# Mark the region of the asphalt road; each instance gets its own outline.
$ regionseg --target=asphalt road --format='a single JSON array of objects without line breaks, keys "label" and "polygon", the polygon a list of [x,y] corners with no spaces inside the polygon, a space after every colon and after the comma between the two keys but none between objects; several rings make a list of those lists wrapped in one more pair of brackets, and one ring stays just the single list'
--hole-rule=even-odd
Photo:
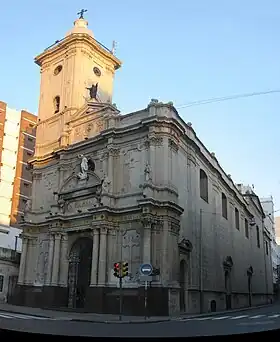
[{"label": "asphalt road", "polygon": [[228,335],[280,329],[280,305],[271,306],[257,309],[237,312],[206,317],[184,318],[158,323],[131,323],[127,324],[123,323],[97,323],[69,321],[66,316],[56,318],[38,317],[30,315],[16,314],[9,312],[0,312],[0,328],[12,330],[46,334],[77,336],[112,337],[180,337],[199,336],[222,335]]}]

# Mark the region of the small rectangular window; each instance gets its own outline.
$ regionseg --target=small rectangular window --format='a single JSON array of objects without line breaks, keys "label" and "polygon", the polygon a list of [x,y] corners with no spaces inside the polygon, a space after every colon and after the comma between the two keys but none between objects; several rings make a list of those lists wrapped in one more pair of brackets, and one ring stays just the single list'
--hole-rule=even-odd
[{"label": "small rectangular window", "polygon": [[266,240],[265,244],[266,248],[266,254],[269,255],[269,250],[268,243]]},{"label": "small rectangular window", "polygon": [[28,157],[29,156],[32,156],[32,153],[31,152],[27,152]]},{"label": "small rectangular window", "polygon": [[247,219],[245,217],[245,234],[246,238],[250,239],[249,238],[249,224]]},{"label": "small rectangular window", "polygon": [[238,209],[236,207],[235,209],[235,225],[237,230],[241,229],[240,228],[239,213]]},{"label": "small rectangular window", "polygon": [[3,292],[4,282],[4,276],[2,275],[0,275],[0,292]]},{"label": "small rectangular window", "polygon": [[28,136],[28,141],[33,142],[33,138],[29,137]]},{"label": "small rectangular window", "polygon": [[28,188],[29,186],[29,184],[25,182],[24,183],[24,187]]}]

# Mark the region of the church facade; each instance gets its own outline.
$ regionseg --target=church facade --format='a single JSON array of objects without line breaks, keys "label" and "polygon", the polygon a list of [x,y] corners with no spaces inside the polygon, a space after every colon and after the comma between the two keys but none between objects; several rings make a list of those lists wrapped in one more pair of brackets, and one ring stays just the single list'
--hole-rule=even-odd
[{"label": "church facade", "polygon": [[129,275],[123,281],[124,313],[144,315],[144,287],[139,276],[139,266],[144,263],[150,263],[160,271],[153,279],[147,291],[147,308],[150,315],[172,315],[181,312],[203,312],[248,306],[270,302],[272,295],[272,276],[269,234],[263,225],[264,215],[257,196],[251,190],[244,194],[223,171],[214,155],[209,152],[197,137],[193,128],[182,120],[172,103],[161,103],[153,99],[145,109],[122,116],[112,101],[114,73],[122,65],[114,54],[95,40],[84,18],[79,18],[64,39],[47,49],[34,60],[41,67],[41,84],[35,155],[31,161],[33,177],[32,196],[26,206],[22,226],[23,246],[17,290],[12,302],[20,305],[82,309],[95,312],[118,313],[120,291],[112,270],[114,263],[123,260],[129,263]]}]

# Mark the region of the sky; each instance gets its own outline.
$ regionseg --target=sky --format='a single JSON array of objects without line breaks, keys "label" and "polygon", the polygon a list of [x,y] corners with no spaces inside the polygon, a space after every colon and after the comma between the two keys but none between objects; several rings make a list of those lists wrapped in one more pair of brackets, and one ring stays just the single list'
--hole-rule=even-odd
[{"label": "sky", "polygon": [[[10,108],[25,109],[37,114],[40,79],[39,67],[34,64],[33,58],[57,40],[63,38],[68,30],[72,28],[78,12],[82,7],[89,11],[84,15],[97,40],[111,49],[113,39],[117,41],[116,55],[122,60],[123,65],[116,75],[113,100],[123,114],[146,107],[152,97],[164,102],[173,101],[174,105],[178,106],[194,101],[240,94],[276,90],[280,90],[280,0],[172,0],[97,1],[49,0],[44,2],[11,0],[1,3],[0,100],[7,102]],[[280,159],[279,155],[280,141],[280,117],[279,113],[280,93],[268,95],[251,97],[180,109],[179,113],[186,122],[191,122],[198,136],[210,151],[214,152],[225,172],[231,175],[235,183],[254,184],[256,193],[261,197],[274,196],[275,210],[280,209]]]}]

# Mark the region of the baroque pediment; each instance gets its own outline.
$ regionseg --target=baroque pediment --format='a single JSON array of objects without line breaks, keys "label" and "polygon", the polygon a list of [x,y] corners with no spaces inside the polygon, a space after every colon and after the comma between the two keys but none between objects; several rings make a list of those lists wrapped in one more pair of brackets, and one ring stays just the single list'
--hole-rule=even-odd
[{"label": "baroque pediment", "polygon": [[89,101],[90,102],[86,102],[86,104],[74,113],[71,116],[69,123],[74,122],[77,120],[83,119],[90,116],[95,115],[102,115],[106,114],[117,115],[120,113],[112,104],[108,103],[93,102]]},{"label": "baroque pediment", "polygon": [[110,104],[98,103],[88,103],[71,116],[70,120],[68,123],[70,133],[69,138],[69,144],[76,143],[80,141],[92,138],[99,135],[103,131],[110,127],[110,119],[118,117],[119,111],[115,107]]},{"label": "baroque pediment", "polygon": [[87,178],[81,180],[76,173],[74,173],[64,181],[64,182],[60,189],[59,193],[60,195],[71,192],[79,191],[85,189],[90,190],[88,189],[97,188],[98,191],[99,186],[101,189],[101,183],[102,183],[100,179],[94,172],[88,171],[87,174]]}]

